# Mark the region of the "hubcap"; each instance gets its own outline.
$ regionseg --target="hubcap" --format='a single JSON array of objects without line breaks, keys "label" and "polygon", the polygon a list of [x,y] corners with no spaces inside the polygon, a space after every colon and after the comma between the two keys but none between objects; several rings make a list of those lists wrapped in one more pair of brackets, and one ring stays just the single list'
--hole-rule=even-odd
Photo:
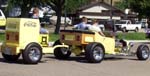
[{"label": "hubcap", "polygon": [[61,48],[61,52],[65,55],[68,53],[68,49],[66,48]]},{"label": "hubcap", "polygon": [[96,60],[101,60],[103,57],[103,49],[102,48],[97,46],[97,48],[96,46],[93,52],[93,55]]},{"label": "hubcap", "polygon": [[149,56],[148,53],[149,55],[148,50],[146,47],[142,49],[142,55],[145,59],[146,58]]},{"label": "hubcap", "polygon": [[34,47],[30,48],[29,52],[29,56],[31,60],[35,61],[39,60],[40,56],[40,51],[37,47]]}]

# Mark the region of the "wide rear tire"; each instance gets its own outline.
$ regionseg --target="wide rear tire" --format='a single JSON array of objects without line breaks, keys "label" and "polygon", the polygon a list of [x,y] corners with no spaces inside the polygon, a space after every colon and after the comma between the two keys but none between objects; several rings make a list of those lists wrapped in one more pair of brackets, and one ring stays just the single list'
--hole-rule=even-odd
[{"label": "wide rear tire", "polygon": [[85,51],[85,56],[88,61],[88,62],[93,63],[100,63],[104,58],[105,53],[104,49],[102,45],[98,43],[91,43],[87,45]]}]

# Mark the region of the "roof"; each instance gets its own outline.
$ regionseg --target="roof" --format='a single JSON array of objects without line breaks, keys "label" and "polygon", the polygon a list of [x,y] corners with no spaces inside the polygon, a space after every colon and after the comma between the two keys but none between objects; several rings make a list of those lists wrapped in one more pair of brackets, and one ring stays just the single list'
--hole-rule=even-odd
[{"label": "roof", "polygon": [[92,7],[95,6],[100,5],[104,7],[109,8],[114,11],[116,10],[123,14],[126,14],[121,10],[108,4],[104,2],[95,2],[90,4],[79,8],[78,11],[80,12],[87,9]]}]

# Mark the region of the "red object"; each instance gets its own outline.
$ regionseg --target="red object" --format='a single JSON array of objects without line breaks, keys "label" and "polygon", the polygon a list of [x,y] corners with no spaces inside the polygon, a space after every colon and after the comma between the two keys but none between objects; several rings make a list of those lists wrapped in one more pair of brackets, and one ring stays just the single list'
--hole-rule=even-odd
[{"label": "red object", "polygon": [[80,41],[80,36],[78,36],[80,35],[76,36],[76,40],[79,41]]}]

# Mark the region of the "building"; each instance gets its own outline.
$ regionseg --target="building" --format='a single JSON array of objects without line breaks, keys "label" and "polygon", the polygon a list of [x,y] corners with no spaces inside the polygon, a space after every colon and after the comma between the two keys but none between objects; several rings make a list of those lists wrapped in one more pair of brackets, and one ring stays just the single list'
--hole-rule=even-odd
[{"label": "building", "polygon": [[84,16],[88,18],[89,19],[104,19],[102,20],[112,19],[119,20],[125,17],[125,15],[124,11],[123,11],[112,6],[111,5],[104,2],[96,2],[92,3],[88,5],[82,7],[77,10],[79,11],[77,11],[80,18]]}]

